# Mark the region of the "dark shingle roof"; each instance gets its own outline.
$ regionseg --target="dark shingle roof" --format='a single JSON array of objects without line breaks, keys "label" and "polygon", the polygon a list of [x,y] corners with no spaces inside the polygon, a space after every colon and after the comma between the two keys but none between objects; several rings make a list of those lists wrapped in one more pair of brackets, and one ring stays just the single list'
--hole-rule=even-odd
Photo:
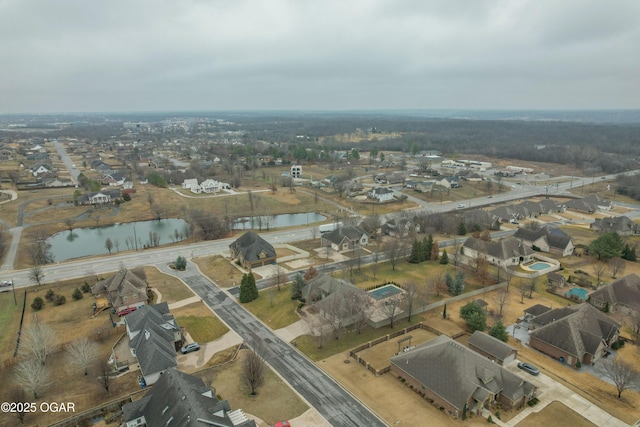
[{"label": "dark shingle roof", "polygon": [[276,257],[276,252],[272,245],[257,234],[249,230],[230,245],[232,252],[237,252],[241,253],[244,260],[251,262],[259,260],[261,252],[265,254],[265,258]]},{"label": "dark shingle roof", "polygon": [[524,312],[533,316],[538,316],[551,310],[552,309],[541,304],[536,304],[524,310]]},{"label": "dark shingle roof", "polygon": [[604,304],[608,302],[612,307],[619,304],[633,309],[640,310],[640,278],[635,274],[630,274],[619,279],[601,288],[590,295],[591,300],[599,302]]},{"label": "dark shingle roof", "polygon": [[503,260],[515,257],[524,257],[534,254],[533,250],[527,246],[523,244],[517,239],[513,237],[504,238],[497,241],[487,242],[478,238],[468,237],[463,246],[477,251],[492,257]]},{"label": "dark shingle roof", "polygon": [[619,325],[599,310],[587,303],[578,305],[551,310],[533,319],[532,323],[542,326],[530,332],[530,336],[560,349],[582,360],[585,353],[593,355],[603,339],[607,341],[612,338],[619,329]]},{"label": "dark shingle roof", "polygon": [[230,407],[227,400],[219,401],[210,388],[200,379],[194,376],[186,374],[174,369],[168,369],[162,374],[157,382],[145,395],[142,399],[124,405],[122,409],[124,414],[125,422],[144,417],[147,426],[173,426],[184,427],[214,425],[222,427],[255,427],[255,421],[247,420],[234,425],[229,415]]},{"label": "dark shingle roof", "polygon": [[515,348],[481,331],[475,331],[469,339],[468,344],[477,348],[493,356],[499,360],[503,360],[517,350]]},{"label": "dark shingle roof", "polygon": [[519,376],[508,371],[497,364],[473,351],[459,344],[447,336],[441,335],[434,339],[409,351],[391,359],[390,363],[398,368],[460,410],[471,396],[486,396],[488,392],[492,394],[501,393],[513,400],[517,399],[530,392],[533,386]]},{"label": "dark shingle roof", "polygon": [[357,226],[344,226],[337,229],[327,233],[323,234],[322,238],[327,240],[338,245],[342,243],[345,238],[350,241],[358,241],[362,236],[366,234],[364,230]]}]

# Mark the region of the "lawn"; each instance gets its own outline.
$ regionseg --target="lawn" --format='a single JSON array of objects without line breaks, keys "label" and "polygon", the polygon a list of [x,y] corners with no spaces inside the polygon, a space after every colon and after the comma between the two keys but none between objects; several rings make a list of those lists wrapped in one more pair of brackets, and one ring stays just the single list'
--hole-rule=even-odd
[{"label": "lawn", "polygon": [[279,292],[276,288],[267,289],[260,292],[259,298],[249,303],[242,304],[243,306],[266,324],[273,329],[278,329],[289,325],[299,320],[299,318],[295,311],[299,302],[290,299],[290,285],[281,285]]},{"label": "lawn", "polygon": [[229,331],[228,327],[214,315],[208,307],[201,302],[197,302],[182,307],[171,310],[179,326],[184,327],[186,330],[196,342],[205,343],[216,340]]},{"label": "lawn", "polygon": [[410,323],[406,318],[395,322],[393,330],[388,326],[375,329],[368,327],[363,328],[360,334],[353,332],[346,332],[341,334],[338,340],[332,339],[328,339],[320,349],[314,337],[308,335],[304,335],[296,338],[297,347],[312,360],[319,361],[345,351],[345,359],[348,357],[346,353],[351,349],[362,344],[420,322],[424,320],[423,315],[414,315]]},{"label": "lawn", "polygon": [[143,268],[147,276],[147,282],[150,287],[155,288],[162,294],[162,302],[166,301],[170,303],[175,302],[192,297],[195,295],[182,281],[175,277],[162,273],[155,267],[148,266]]},{"label": "lawn", "polygon": [[523,420],[516,425],[518,427],[527,427],[550,426],[556,425],[561,419],[563,425],[574,427],[587,427],[596,426],[594,424],[562,403],[557,401],[553,401],[539,412],[534,412],[530,414]]},{"label": "lawn", "polygon": [[197,258],[193,260],[198,266],[201,272],[215,283],[222,288],[228,288],[239,285],[244,274],[227,259],[222,256],[217,255],[215,256]]},{"label": "lawn", "polygon": [[258,388],[258,396],[251,397],[247,386],[242,381],[242,364],[246,350],[242,350],[234,361],[218,368],[212,369],[215,376],[211,384],[218,396],[229,401],[232,409],[241,408],[246,412],[260,418],[270,425],[276,422],[297,417],[305,412],[309,408],[286,383],[269,368],[265,368],[264,384]]},{"label": "lawn", "polygon": [[23,302],[24,290],[18,289],[16,292],[17,306],[14,302],[13,292],[0,293],[0,360],[4,360],[12,357],[15,347],[20,318]]}]

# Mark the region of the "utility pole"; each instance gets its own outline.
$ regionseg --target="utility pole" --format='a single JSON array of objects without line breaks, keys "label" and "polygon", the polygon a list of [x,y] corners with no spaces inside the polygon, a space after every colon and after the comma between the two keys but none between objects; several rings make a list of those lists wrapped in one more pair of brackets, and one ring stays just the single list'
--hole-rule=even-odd
[{"label": "utility pole", "polygon": [[11,281],[13,293],[14,298],[14,302],[17,307],[17,301],[15,291],[14,279],[12,277]]}]

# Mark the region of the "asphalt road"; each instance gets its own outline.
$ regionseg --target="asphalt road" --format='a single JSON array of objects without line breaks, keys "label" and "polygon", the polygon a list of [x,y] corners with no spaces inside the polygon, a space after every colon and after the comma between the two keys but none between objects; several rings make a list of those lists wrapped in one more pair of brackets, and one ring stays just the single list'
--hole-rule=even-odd
[{"label": "asphalt road", "polygon": [[261,354],[267,362],[333,426],[383,426],[387,425],[363,404],[355,398],[299,352],[281,339],[205,277],[188,273],[181,277],[228,326],[242,337],[247,345]]}]

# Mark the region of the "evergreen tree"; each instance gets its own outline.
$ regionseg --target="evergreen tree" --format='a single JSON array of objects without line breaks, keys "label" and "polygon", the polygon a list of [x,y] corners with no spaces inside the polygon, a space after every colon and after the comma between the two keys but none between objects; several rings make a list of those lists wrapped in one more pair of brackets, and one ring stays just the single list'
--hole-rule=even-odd
[{"label": "evergreen tree", "polygon": [[434,260],[434,261],[438,260],[439,256],[439,246],[437,241],[434,241],[432,247],[432,248],[430,256],[430,260]]},{"label": "evergreen tree", "polygon": [[445,283],[447,287],[449,293],[453,295],[455,291],[455,282],[453,278],[449,272],[445,272]]},{"label": "evergreen tree", "polygon": [[461,221],[458,227],[458,235],[466,235],[467,233],[466,224],[465,226],[464,221]]},{"label": "evergreen tree", "polygon": [[424,246],[424,260],[426,261],[430,259],[432,253],[434,242],[432,234],[430,232],[427,237],[426,242]]},{"label": "evergreen tree", "polygon": [[252,297],[250,289],[249,290],[248,276],[247,274],[243,274],[241,281],[240,288],[239,301],[242,303],[246,303],[252,301]]},{"label": "evergreen tree", "polygon": [[472,331],[478,331],[476,330],[484,331],[486,328],[486,313],[480,305],[474,301],[467,304],[460,309],[460,314],[461,318],[465,320],[467,324]]},{"label": "evergreen tree", "polygon": [[440,258],[439,263],[443,265],[445,265],[449,263],[448,257],[446,249],[444,249],[441,257]]},{"label": "evergreen tree", "polygon": [[256,284],[255,277],[251,271],[247,276],[247,287],[249,292],[251,296],[251,302],[259,297],[259,293]]},{"label": "evergreen tree", "polygon": [[442,316],[443,314],[443,319],[446,319],[447,317],[447,306],[445,302],[443,311]]},{"label": "evergreen tree", "polygon": [[508,342],[509,338],[509,334],[507,332],[506,328],[500,319],[489,329],[488,334],[491,336],[500,340],[504,342]]},{"label": "evergreen tree", "polygon": [[408,261],[411,263],[418,263],[420,262],[421,252],[421,246],[422,246],[419,240],[418,239],[414,239],[410,256]]},{"label": "evergreen tree", "polygon": [[454,295],[461,295],[464,290],[465,285],[464,280],[464,272],[460,271],[456,271],[456,276],[454,282]]},{"label": "evergreen tree", "polygon": [[297,274],[291,285],[291,299],[294,300],[298,300],[302,298],[302,289],[305,284],[303,276],[301,274]]}]

